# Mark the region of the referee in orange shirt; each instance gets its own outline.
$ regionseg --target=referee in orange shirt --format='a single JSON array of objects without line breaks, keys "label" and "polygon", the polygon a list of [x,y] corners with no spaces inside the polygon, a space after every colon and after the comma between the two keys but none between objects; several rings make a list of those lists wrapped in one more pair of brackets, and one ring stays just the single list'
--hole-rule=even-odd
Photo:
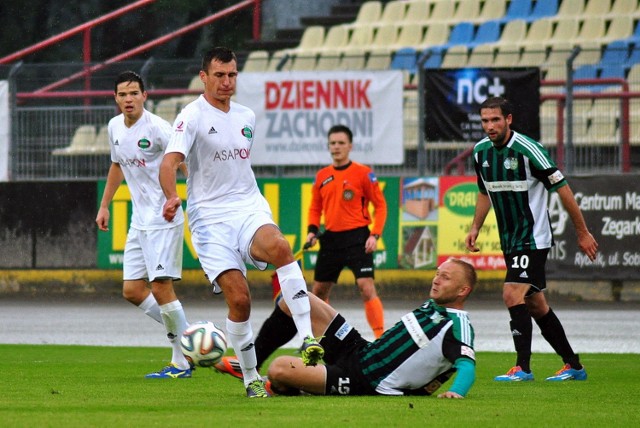
[{"label": "referee in orange shirt", "polygon": [[[320,170],[317,174],[314,182],[312,200],[308,217],[308,234],[306,240],[307,246],[314,246],[319,239],[320,245],[314,276],[313,293],[320,298],[328,302],[331,288],[336,283],[343,268],[347,267],[353,272],[363,300],[367,320],[377,338],[384,332],[383,304],[377,294],[374,282],[374,271],[373,254],[383,230],[387,215],[387,205],[375,175],[369,167],[350,160],[353,135],[351,130],[343,125],[335,125],[328,131],[328,146],[332,159],[332,164]],[[374,207],[375,219],[371,231],[369,227],[372,221],[369,209],[370,202]],[[324,214],[325,231],[319,235],[321,215]]]}]

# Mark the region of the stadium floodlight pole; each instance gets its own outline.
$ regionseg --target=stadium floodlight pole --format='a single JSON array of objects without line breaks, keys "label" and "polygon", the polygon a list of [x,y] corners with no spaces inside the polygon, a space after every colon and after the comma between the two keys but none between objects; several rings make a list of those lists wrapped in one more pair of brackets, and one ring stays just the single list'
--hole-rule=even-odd
[{"label": "stadium floodlight pole", "polygon": [[573,128],[573,92],[574,88],[573,77],[573,62],[581,50],[580,46],[576,44],[566,61],[566,72],[567,76],[566,85],[566,102],[565,104],[567,121],[566,122],[567,139],[565,147],[565,170],[567,174],[573,173],[574,159]]},{"label": "stadium floodlight pole", "polygon": [[425,71],[424,66],[427,60],[431,57],[433,53],[431,49],[426,49],[421,56],[417,59],[418,87],[418,128],[417,165],[418,176],[424,176],[426,172],[426,165],[427,161],[426,157],[425,136],[425,112],[426,108],[424,96],[424,75]]}]

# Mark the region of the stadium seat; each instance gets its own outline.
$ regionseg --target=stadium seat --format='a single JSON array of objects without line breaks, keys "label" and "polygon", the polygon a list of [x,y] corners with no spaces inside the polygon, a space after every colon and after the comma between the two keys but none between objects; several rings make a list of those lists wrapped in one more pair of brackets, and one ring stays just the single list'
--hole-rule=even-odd
[{"label": "stadium seat", "polygon": [[109,141],[108,130],[108,125],[104,125],[98,130],[94,143],[93,152],[97,154],[110,154],[111,148]]},{"label": "stadium seat", "polygon": [[320,54],[317,60],[316,66],[316,70],[321,71],[332,70],[336,70],[340,64],[341,58],[341,53],[336,49],[323,49]]},{"label": "stadium seat", "polygon": [[630,41],[637,44],[640,43],[640,20],[638,20],[632,34],[628,39]]},{"label": "stadium seat", "polygon": [[282,50],[278,50],[272,53],[269,63],[267,67],[267,71],[280,71],[289,70],[291,66],[292,62],[292,56],[287,50],[283,49]]},{"label": "stadium seat", "polygon": [[474,47],[469,55],[469,57],[466,66],[469,67],[489,67],[493,66],[494,60],[494,46],[492,45],[483,44]]},{"label": "stadium seat", "polygon": [[[585,8],[585,0],[562,0],[558,9],[553,18],[560,20],[570,18],[572,19],[580,17],[583,13]],[[597,0],[602,2],[604,0]]]},{"label": "stadium seat", "polygon": [[339,49],[347,45],[349,38],[349,33],[348,28],[344,25],[333,25],[328,31],[322,47],[318,49],[321,51],[326,49],[333,50]]},{"label": "stadium seat", "polygon": [[494,67],[511,67],[519,63],[520,59],[520,49],[518,46],[510,45],[499,45],[494,59]]},{"label": "stadium seat", "polygon": [[91,153],[92,152],[96,137],[96,127],[93,125],[82,125],[76,128],[68,147],[56,149],[51,153],[54,155],[67,155]]},{"label": "stadium seat", "polygon": [[577,36],[574,40],[578,43],[583,43],[586,41],[598,40],[602,40],[605,36],[606,29],[605,20],[600,16],[591,16],[584,19],[581,26]]},{"label": "stadium seat", "polygon": [[388,24],[377,27],[374,36],[371,46],[367,46],[368,49],[384,47],[390,47],[395,45],[398,38],[398,32],[399,34],[398,26],[394,24]]},{"label": "stadium seat", "polygon": [[490,43],[494,43],[498,41],[500,37],[501,31],[501,27],[499,21],[491,20],[493,21],[487,21],[483,23],[478,26],[473,39],[468,45],[471,48],[483,44]]},{"label": "stadium seat", "polygon": [[473,24],[469,22],[460,22],[452,27],[449,38],[446,44],[447,47],[451,47],[457,45],[468,45],[472,41],[474,36],[475,28]]},{"label": "stadium seat", "polygon": [[601,47],[600,42],[596,41],[585,41],[580,44],[580,51],[574,60],[574,65],[595,64],[599,62],[601,58]]},{"label": "stadium seat", "polygon": [[638,0],[613,0],[610,10],[607,15],[610,16],[629,16],[638,10],[639,5]]},{"label": "stadium seat", "polygon": [[542,67],[546,70],[546,79],[563,80],[567,79],[566,60],[571,54],[574,48],[573,42],[565,41],[563,42],[559,42],[551,46],[546,60]]},{"label": "stadium seat", "polygon": [[492,20],[499,20],[503,18],[505,14],[506,10],[506,0],[492,0],[490,1],[484,1],[482,8],[480,13],[475,21],[476,22],[480,23]]},{"label": "stadium seat", "polygon": [[188,85],[188,89],[191,90],[202,90],[204,87],[199,75],[200,74],[197,74],[191,79],[189,84]]},{"label": "stadium seat", "polygon": [[527,67],[538,67],[546,62],[547,53],[546,48],[542,45],[535,45],[531,44],[524,47],[521,54],[518,64],[518,66]]},{"label": "stadium seat", "polygon": [[371,70],[385,70],[389,68],[391,63],[391,54],[392,52],[390,48],[383,46],[374,46],[369,50],[368,54],[368,58],[366,63],[365,68]]},{"label": "stadium seat", "polygon": [[362,70],[365,68],[366,60],[366,53],[364,47],[355,47],[344,53],[339,64],[338,69],[345,70]]},{"label": "stadium seat", "polygon": [[631,15],[623,15],[619,16],[612,17],[609,23],[606,33],[602,39],[605,43],[620,39],[626,39],[632,36],[633,32],[633,19]]},{"label": "stadium seat", "polygon": [[[626,66],[630,68],[636,65],[636,64],[640,64],[640,44],[634,44],[629,53],[629,55],[625,64]],[[629,80],[631,80],[630,77]]]},{"label": "stadium seat", "polygon": [[610,12],[611,6],[611,0],[587,0],[587,2],[582,13],[583,17],[602,17],[606,15]]},{"label": "stadium seat", "polygon": [[406,47],[400,49],[396,51],[391,62],[390,68],[396,70],[406,70],[411,76],[415,75],[416,71],[417,52],[414,48],[410,47]]},{"label": "stadium seat", "polygon": [[615,144],[619,141],[618,125],[620,113],[620,101],[613,99],[595,99],[588,113],[590,124],[587,133],[587,138],[591,144],[602,144],[606,145]]},{"label": "stadium seat", "polygon": [[422,53],[421,57],[428,54],[422,68],[429,69],[437,69],[441,67],[443,59],[444,54],[446,50],[440,46],[434,46],[425,49]]},{"label": "stadium seat", "polygon": [[345,46],[338,48],[345,53],[347,53],[352,50],[358,51],[366,47],[370,46],[373,40],[374,31],[374,27],[371,25],[360,25],[353,28],[348,42]]},{"label": "stadium seat", "polygon": [[434,3],[429,18],[429,22],[450,22],[455,12],[456,1],[440,1]]},{"label": "stadium seat", "polygon": [[611,65],[619,64],[623,64],[627,63],[629,55],[629,51],[630,45],[628,41],[624,40],[617,40],[612,42],[605,46],[602,56],[601,61],[603,65],[613,64]]},{"label": "stadium seat", "polygon": [[290,68],[291,71],[312,71],[316,68],[317,56],[314,51],[308,52],[302,51],[292,55],[292,62]]},{"label": "stadium seat", "polygon": [[556,15],[558,10],[558,0],[545,0],[543,1],[536,1],[530,14],[528,18],[529,21],[536,21],[542,18],[548,18]]},{"label": "stadium seat", "polygon": [[519,45],[524,40],[527,33],[527,22],[522,19],[514,19],[506,23],[502,29],[500,37],[496,42],[497,45]]},{"label": "stadium seat", "polygon": [[[268,51],[264,50],[255,50],[250,52],[246,59],[242,69],[243,72],[262,72],[266,71],[269,64],[269,55]],[[199,88],[197,89],[202,89],[202,82],[200,82],[198,77]]]},{"label": "stadium seat", "polygon": [[524,38],[519,44],[520,45],[534,44],[537,45],[543,44],[547,44],[553,33],[553,22],[549,19],[544,18],[532,22],[530,25]]},{"label": "stadium seat", "polygon": [[531,11],[532,4],[532,0],[511,0],[502,21],[507,23],[516,19],[527,19]]},{"label": "stadium seat", "polygon": [[156,105],[154,113],[164,119],[170,123],[173,123],[178,112],[178,97],[171,97],[160,100]]},{"label": "stadium seat", "polygon": [[436,46],[444,45],[449,38],[450,32],[450,28],[448,24],[440,22],[441,23],[433,22],[427,25],[424,35],[419,47],[426,48]]},{"label": "stadium seat", "polygon": [[392,47],[395,50],[405,47],[412,47],[417,49],[421,46],[423,38],[424,28],[423,24],[414,22],[410,23],[407,23],[400,26],[397,38],[395,42]]},{"label": "stadium seat", "polygon": [[380,18],[374,25],[382,25],[397,24],[404,20],[407,7],[406,2],[397,0],[391,0],[385,5]]},{"label": "stadium seat", "polygon": [[442,64],[442,68],[464,68],[467,63],[468,50],[466,45],[456,45],[448,48],[443,58]]},{"label": "stadium seat", "polygon": [[[480,14],[481,7],[480,0],[466,0],[464,1],[458,1],[457,7],[454,13],[448,21],[453,24],[462,22],[463,21],[473,21],[479,18]],[[452,1],[451,3],[457,3]]]},{"label": "stadium seat", "polygon": [[621,64],[605,64],[599,66],[599,77],[604,79],[605,78],[609,78],[626,79],[626,71],[627,71],[625,66]]},{"label": "stadium seat", "polygon": [[407,8],[404,20],[404,22],[418,22],[422,23],[431,22],[430,17],[430,11],[431,7],[430,3],[426,0],[415,0],[410,2],[409,1]]},{"label": "stadium seat", "polygon": [[576,42],[578,36],[580,23],[578,19],[574,18],[567,18],[565,19],[560,19],[556,22],[554,31],[550,39],[546,42],[548,45],[552,45],[560,41],[571,41]]},{"label": "stadium seat", "polygon": [[360,7],[357,14],[354,22],[347,26],[354,27],[364,25],[369,26],[379,21],[382,13],[382,1],[365,1]]},{"label": "stadium seat", "polygon": [[325,28],[322,26],[313,25],[305,28],[302,37],[298,46],[290,51],[296,54],[302,51],[317,51],[317,49],[321,48],[324,42],[325,34]]}]

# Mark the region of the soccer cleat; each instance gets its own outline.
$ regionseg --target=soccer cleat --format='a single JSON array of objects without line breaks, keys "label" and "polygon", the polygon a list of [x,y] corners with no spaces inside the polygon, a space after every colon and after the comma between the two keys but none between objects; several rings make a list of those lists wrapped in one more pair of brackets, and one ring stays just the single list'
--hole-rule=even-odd
[{"label": "soccer cleat", "polygon": [[527,373],[523,371],[520,366],[514,366],[504,375],[499,375],[494,378],[495,381],[512,382],[529,381],[533,381],[534,377],[532,373]]},{"label": "soccer cleat", "polygon": [[152,379],[167,379],[171,378],[175,379],[180,378],[192,378],[192,368],[184,369],[180,369],[173,363],[171,363],[159,371],[151,373],[146,375],[145,378]]},{"label": "soccer cleat", "polygon": [[267,398],[271,396],[267,391],[265,386],[265,382],[261,378],[253,381],[246,387],[247,397],[250,398]]},{"label": "soccer cleat", "polygon": [[569,364],[565,364],[562,369],[561,369],[553,376],[546,378],[547,381],[556,381],[579,380],[583,381],[587,379],[587,375],[586,371],[584,367],[579,370],[573,369]]},{"label": "soccer cleat", "polygon": [[311,336],[307,336],[303,341],[303,343],[300,349],[301,356],[304,366],[315,366],[323,358],[324,354],[324,350],[317,340]]},{"label": "soccer cleat", "polygon": [[214,368],[219,372],[224,374],[228,374],[232,376],[241,380],[243,379],[243,376],[240,364],[238,358],[234,356],[224,356],[218,363],[214,364]]}]

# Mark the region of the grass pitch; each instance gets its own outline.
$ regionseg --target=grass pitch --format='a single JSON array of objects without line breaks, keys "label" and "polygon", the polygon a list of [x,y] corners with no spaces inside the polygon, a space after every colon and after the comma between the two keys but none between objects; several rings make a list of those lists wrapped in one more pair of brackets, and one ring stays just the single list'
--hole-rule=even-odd
[{"label": "grass pitch", "polygon": [[513,364],[514,353],[477,353],[477,381],[465,400],[444,400],[433,397],[324,397],[312,396],[247,399],[241,383],[232,377],[219,374],[210,369],[197,369],[191,379],[165,380],[144,380],[144,374],[157,370],[165,364],[170,351],[165,348],[134,348],[44,345],[0,345],[0,427],[181,427],[192,426],[215,427],[238,426],[277,427],[409,427],[416,426],[567,427],[638,426],[640,422],[638,407],[640,401],[638,364],[640,356],[636,354],[591,354],[581,355],[590,377],[586,382],[545,382],[544,378],[554,373],[562,364],[557,356],[549,354],[534,354],[532,366],[536,381],[516,384],[497,383],[492,380],[495,375],[504,373]]}]

